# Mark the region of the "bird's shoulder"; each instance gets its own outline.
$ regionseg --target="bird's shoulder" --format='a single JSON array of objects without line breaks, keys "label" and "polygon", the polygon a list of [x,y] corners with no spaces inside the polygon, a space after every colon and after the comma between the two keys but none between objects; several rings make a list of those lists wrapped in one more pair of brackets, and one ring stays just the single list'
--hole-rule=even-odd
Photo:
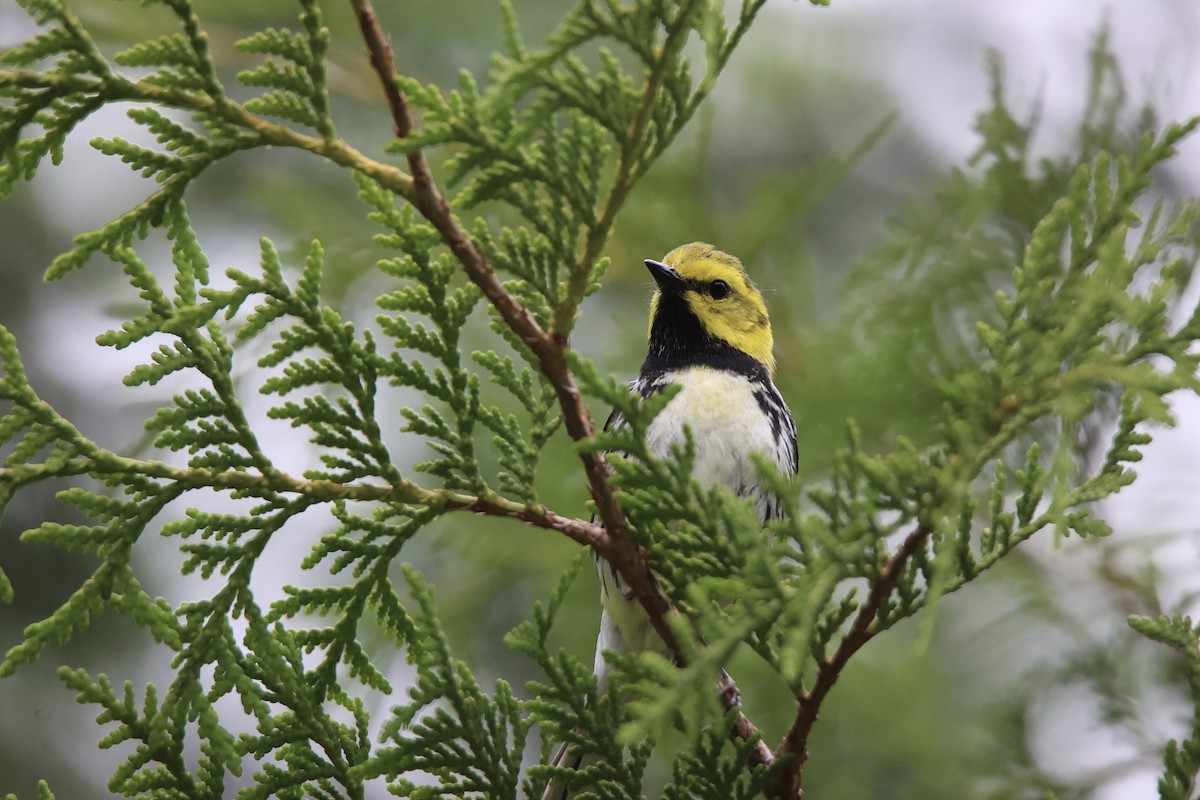
[{"label": "bird's shoulder", "polygon": [[[641,375],[628,384],[631,393],[645,399],[658,392],[671,382],[670,377],[665,371],[651,375]],[[625,419],[619,409],[613,408],[604,426],[604,430],[608,431],[625,424]]]}]

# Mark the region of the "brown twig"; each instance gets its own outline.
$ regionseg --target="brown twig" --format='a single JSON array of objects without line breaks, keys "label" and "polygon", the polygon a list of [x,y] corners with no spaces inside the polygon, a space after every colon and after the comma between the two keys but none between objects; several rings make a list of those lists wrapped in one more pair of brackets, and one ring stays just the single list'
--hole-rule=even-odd
[{"label": "brown twig", "polygon": [[854,620],[832,655],[816,664],[816,682],[798,698],[796,717],[773,754],[776,759],[789,758],[769,790],[771,796],[779,798],[801,798],[803,794],[801,776],[808,755],[807,743],[823,702],[840,676],[849,659],[878,632],[875,622],[882,607],[903,574],[911,557],[925,544],[932,531],[927,525],[920,525],[903,542],[887,561],[877,579],[873,581],[867,598],[859,608]]},{"label": "brown twig", "polygon": [[[717,691],[723,707],[726,711],[737,710],[732,735],[741,740],[748,740],[759,737],[761,732],[740,710],[742,704],[740,690],[730,675],[722,669],[717,682]],[[775,755],[769,746],[759,738],[751,755],[750,767],[769,767],[775,762]]]},{"label": "brown twig", "polygon": [[478,496],[447,490],[428,490],[406,480],[390,484],[345,483],[297,478],[279,470],[263,473],[175,466],[159,461],[126,458],[99,447],[82,457],[68,460],[49,468],[44,464],[27,464],[0,468],[0,483],[19,488],[51,478],[78,475],[132,474],[170,481],[186,490],[195,489],[269,491],[305,496],[316,502],[350,501],[417,504],[451,511],[462,510],[486,516],[510,518],[534,526],[564,534],[579,544],[595,548],[604,546],[605,532],[599,525],[580,519],[565,517],[545,507],[528,505],[497,496]]},{"label": "brown twig", "polygon": [[[649,165],[640,158],[637,145],[649,129],[666,74],[665,68],[687,41],[690,29],[684,25],[677,25],[668,35],[662,46],[656,50],[653,64],[648,64],[646,76],[640,91],[637,107],[625,133],[615,164],[613,182],[602,211],[592,224],[578,263],[573,272],[567,294],[568,300],[557,309],[551,324],[551,334],[562,342],[574,326],[578,307],[577,303],[590,279],[591,266],[599,258],[607,236],[636,183]],[[678,19],[686,19],[698,3],[694,0],[678,10]]]},{"label": "brown twig", "polygon": [[[540,369],[555,389],[568,435],[577,442],[595,436],[595,425],[586,408],[566,359],[567,341],[543,330],[528,312],[501,284],[486,256],[480,252],[458,224],[448,204],[438,190],[423,152],[416,149],[407,155],[414,186],[413,206],[434,226],[459,261],[470,280],[477,285],[508,326],[521,337],[537,358]],[[675,609],[653,576],[646,551],[636,541],[609,482],[610,469],[601,453],[580,453],[591,494],[603,526],[596,537],[584,542],[615,567],[646,611],[654,627],[679,665],[686,665],[686,659],[666,619]],[[394,55],[369,0],[352,0],[371,63],[383,87],[397,137],[406,138],[416,127],[403,92],[397,87]],[[741,705],[736,685],[727,675],[717,684],[726,710],[735,710]],[[759,731],[738,709],[735,730],[738,736],[749,739]],[[756,764],[769,765],[774,758],[769,748],[760,741],[754,756]]]},{"label": "brown twig", "polygon": [[[506,322],[532,350],[543,373],[555,388],[568,434],[576,441],[594,436],[595,428],[567,363],[564,349],[538,325],[526,308],[515,300],[503,286],[486,256],[479,250],[458,224],[447,202],[437,187],[423,152],[419,149],[409,153],[407,157],[415,188],[414,206],[434,226],[461,264],[464,270]],[[411,134],[415,125],[405,97],[397,85],[394,57],[369,0],[352,0],[371,62],[383,87],[397,137],[403,138]],[[627,522],[608,482],[608,467],[601,454],[584,452],[581,457],[599,516],[610,534],[620,537],[628,531]]]}]

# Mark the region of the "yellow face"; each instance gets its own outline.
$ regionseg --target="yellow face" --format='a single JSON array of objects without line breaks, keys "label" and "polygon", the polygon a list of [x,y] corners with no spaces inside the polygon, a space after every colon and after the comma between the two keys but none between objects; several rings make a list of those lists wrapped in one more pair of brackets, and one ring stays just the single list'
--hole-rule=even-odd
[{"label": "yellow face", "polygon": [[[750,280],[739,260],[704,243],[691,243],[677,248],[666,255],[662,263],[672,268],[687,285],[680,293],[706,333],[753,357],[767,368],[769,373],[774,372],[773,337],[765,303],[761,294]],[[655,292],[651,307],[652,324],[664,289]]]}]

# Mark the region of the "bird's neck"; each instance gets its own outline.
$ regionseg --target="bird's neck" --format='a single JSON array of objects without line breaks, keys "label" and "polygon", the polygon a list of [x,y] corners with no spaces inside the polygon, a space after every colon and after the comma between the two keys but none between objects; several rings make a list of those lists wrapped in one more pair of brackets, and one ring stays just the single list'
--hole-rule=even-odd
[{"label": "bird's neck", "polygon": [[665,294],[656,305],[651,323],[647,355],[640,372],[642,379],[693,366],[704,366],[738,373],[756,381],[768,381],[771,374],[767,366],[757,359],[727,342],[706,332],[698,319],[682,298]]}]

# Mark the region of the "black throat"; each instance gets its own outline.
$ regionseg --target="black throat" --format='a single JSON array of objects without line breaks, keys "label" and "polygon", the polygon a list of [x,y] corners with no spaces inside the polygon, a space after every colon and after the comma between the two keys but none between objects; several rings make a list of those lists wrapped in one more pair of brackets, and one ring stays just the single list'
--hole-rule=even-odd
[{"label": "black throat", "polygon": [[705,332],[698,319],[681,296],[670,292],[661,292],[655,315],[652,321],[647,356],[640,370],[640,379],[652,383],[667,372],[691,366],[703,366],[735,372],[757,382],[765,382],[770,379],[765,366],[749,355],[726,342]]}]

